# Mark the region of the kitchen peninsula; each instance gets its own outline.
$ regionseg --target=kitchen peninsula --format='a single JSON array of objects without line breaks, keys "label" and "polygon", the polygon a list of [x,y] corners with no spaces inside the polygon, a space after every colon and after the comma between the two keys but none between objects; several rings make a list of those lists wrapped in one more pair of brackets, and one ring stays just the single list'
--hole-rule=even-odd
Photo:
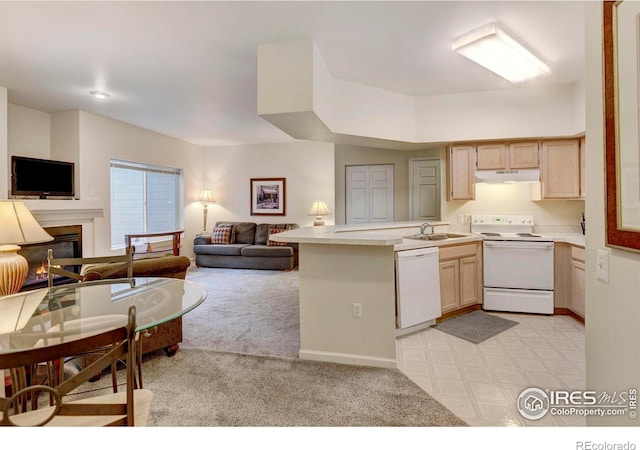
[{"label": "kitchen peninsula", "polygon": [[[271,236],[272,240],[283,242],[294,242],[299,244],[300,301],[300,359],[392,368],[396,368],[396,348],[394,251],[438,245],[480,241],[479,237],[468,233],[463,237],[441,241],[422,241],[406,239],[402,237],[419,233],[420,222],[401,222],[390,224],[369,224],[358,226],[305,227]],[[449,225],[442,222],[434,222],[435,227]]]}]

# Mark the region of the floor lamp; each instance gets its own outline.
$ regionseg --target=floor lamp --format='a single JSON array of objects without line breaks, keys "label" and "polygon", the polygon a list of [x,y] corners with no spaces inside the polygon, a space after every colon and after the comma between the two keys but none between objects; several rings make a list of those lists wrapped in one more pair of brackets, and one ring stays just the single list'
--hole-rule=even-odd
[{"label": "floor lamp", "polygon": [[54,239],[37,222],[23,202],[0,200],[0,296],[9,295],[19,292],[26,279],[28,271],[28,261],[22,256],[17,253],[20,249],[20,245],[48,242]]},{"label": "floor lamp", "polygon": [[211,189],[203,189],[200,195],[199,201],[204,204],[204,208],[203,212],[204,218],[203,233],[207,233],[207,224],[208,208],[208,204],[215,203],[215,199],[213,197]]}]

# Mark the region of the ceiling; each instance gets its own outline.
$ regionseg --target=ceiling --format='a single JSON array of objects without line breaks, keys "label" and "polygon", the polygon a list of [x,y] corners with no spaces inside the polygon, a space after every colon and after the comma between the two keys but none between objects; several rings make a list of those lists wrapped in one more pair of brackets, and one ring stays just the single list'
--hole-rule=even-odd
[{"label": "ceiling", "polygon": [[[575,1],[445,1],[382,1],[276,2],[271,1],[193,2],[28,2],[0,2],[0,85],[8,88],[9,102],[46,112],[80,109],[122,121],[203,146],[285,142],[293,139],[257,115],[257,48],[258,44],[312,38],[316,43],[333,77],[414,96],[518,88],[450,50],[453,38],[492,21],[517,38],[552,67],[552,74],[524,85],[570,85],[584,78],[584,2]],[[112,94],[107,100],[96,100],[88,93],[97,88]]]}]

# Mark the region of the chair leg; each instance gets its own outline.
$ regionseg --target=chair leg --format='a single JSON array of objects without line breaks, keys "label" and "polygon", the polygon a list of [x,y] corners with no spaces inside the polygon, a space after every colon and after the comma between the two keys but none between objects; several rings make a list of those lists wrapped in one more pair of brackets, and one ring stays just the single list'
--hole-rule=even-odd
[{"label": "chair leg", "polygon": [[136,355],[135,360],[136,358],[137,372],[136,387],[143,390],[142,373],[142,350],[143,346],[142,341],[143,337],[139,333],[136,340],[137,344]]}]

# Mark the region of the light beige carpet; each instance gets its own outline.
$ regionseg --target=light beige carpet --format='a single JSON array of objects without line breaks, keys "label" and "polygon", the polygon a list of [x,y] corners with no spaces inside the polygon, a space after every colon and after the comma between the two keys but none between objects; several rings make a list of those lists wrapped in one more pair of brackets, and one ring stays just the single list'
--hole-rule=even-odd
[{"label": "light beige carpet", "polygon": [[[184,340],[175,356],[170,358],[160,351],[145,356],[143,366],[144,388],[152,391],[154,395],[148,426],[465,426],[464,422],[427,394],[398,370],[362,367],[306,361],[297,358],[299,343],[298,302],[298,272],[195,268],[188,272],[187,279],[203,283],[208,288],[208,297],[203,304],[183,317]],[[109,377],[104,375],[98,383],[108,386]]]}]

